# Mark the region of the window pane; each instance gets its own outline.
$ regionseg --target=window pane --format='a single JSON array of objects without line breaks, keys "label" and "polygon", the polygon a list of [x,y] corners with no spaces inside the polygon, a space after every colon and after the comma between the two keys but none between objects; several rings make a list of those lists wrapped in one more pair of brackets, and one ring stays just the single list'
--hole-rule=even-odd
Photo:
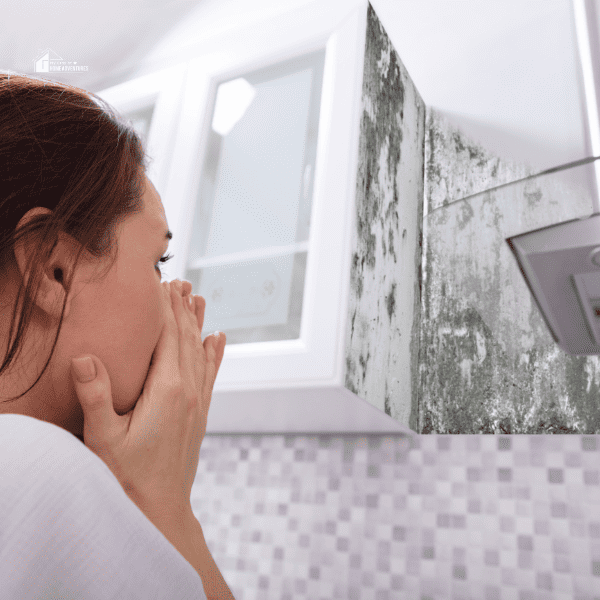
[{"label": "window pane", "polygon": [[278,257],[188,271],[185,278],[192,283],[194,293],[199,293],[206,299],[207,305],[204,326],[206,333],[216,330],[225,331],[228,344],[295,339],[299,338],[300,331],[307,252],[298,252]]},{"label": "window pane", "polygon": [[322,50],[311,54],[222,82],[217,88],[207,149],[194,213],[185,279],[191,281],[195,292],[204,296],[207,302],[205,330],[221,329],[227,333],[229,344],[299,338],[302,302],[308,245],[324,54]]}]

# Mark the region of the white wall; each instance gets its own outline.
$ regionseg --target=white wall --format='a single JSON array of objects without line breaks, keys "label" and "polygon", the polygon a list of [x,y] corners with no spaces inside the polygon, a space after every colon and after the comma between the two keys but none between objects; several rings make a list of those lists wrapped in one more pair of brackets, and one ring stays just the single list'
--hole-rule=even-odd
[{"label": "white wall", "polygon": [[[543,168],[582,158],[585,151],[572,18],[571,0],[371,0],[376,11],[426,104],[440,109],[498,154],[529,161]],[[308,0],[138,0],[126,3],[109,0],[92,10],[89,2],[26,0],[3,0],[2,5],[2,34],[0,38],[0,68],[33,73],[33,61],[40,49],[49,48],[66,60],[74,60],[89,67],[89,72],[78,74],[54,74],[53,78],[96,91],[130,78],[134,73],[185,57],[185,48],[243,23],[312,3]],[[356,0],[319,0],[315,5],[328,5],[342,13]]]},{"label": "white wall", "polygon": [[580,158],[585,154],[571,0],[505,0],[499,1],[465,0],[459,1],[437,0],[415,1],[372,0],[372,4],[387,28],[389,35],[426,104],[442,110],[468,133],[481,138],[487,147],[501,155],[526,160],[545,168]]},{"label": "white wall", "polygon": [[[490,150],[541,169],[585,157],[585,138],[571,0],[371,0],[373,6],[426,104],[440,109],[469,135],[481,140]],[[258,21],[270,14],[279,13],[312,3],[306,0],[261,0],[252,2],[237,0],[205,0],[180,24],[159,41],[139,66],[140,72],[146,72],[147,65],[169,63],[186,56],[186,49],[248,21]],[[354,0],[331,0],[327,4],[342,14],[348,11]]]}]

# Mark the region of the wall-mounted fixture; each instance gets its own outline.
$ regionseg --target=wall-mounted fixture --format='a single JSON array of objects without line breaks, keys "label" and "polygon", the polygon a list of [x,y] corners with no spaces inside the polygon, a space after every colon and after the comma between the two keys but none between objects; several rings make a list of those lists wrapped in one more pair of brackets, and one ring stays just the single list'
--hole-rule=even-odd
[{"label": "wall-mounted fixture", "polygon": [[563,350],[572,355],[587,355],[600,354],[600,213],[580,219],[574,219],[507,238],[507,242],[513,252],[530,291],[554,340]]},{"label": "wall-mounted fixture", "polygon": [[[569,220],[506,238],[533,297],[555,342],[566,352],[572,355],[595,355],[600,353],[600,160],[594,162],[596,190],[592,198],[593,212],[592,216]],[[595,157],[600,154],[600,120],[599,115],[600,79],[597,71],[600,64],[600,32],[595,0],[573,0],[573,10],[585,102],[585,114],[589,136],[588,147]]]}]

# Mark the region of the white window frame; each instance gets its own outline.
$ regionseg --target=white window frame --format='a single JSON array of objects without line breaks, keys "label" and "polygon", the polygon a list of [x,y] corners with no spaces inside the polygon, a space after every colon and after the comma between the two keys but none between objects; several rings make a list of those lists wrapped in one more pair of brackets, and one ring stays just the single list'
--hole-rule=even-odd
[{"label": "white window frame", "polygon": [[[345,312],[339,309],[346,300],[342,296],[350,271],[349,227],[356,183],[355,168],[357,157],[360,96],[364,47],[364,32],[360,31],[358,14],[355,10],[342,24],[331,23],[331,30],[323,32],[306,12],[307,21],[301,24],[280,18],[237,30],[235,39],[227,43],[215,42],[218,51],[190,60],[167,191],[168,204],[165,208],[170,228],[175,234],[170,246],[175,256],[169,265],[172,278],[184,278],[195,202],[197,197],[207,137],[212,123],[213,99],[220,83],[249,71],[326,47],[311,223],[301,336],[299,340],[262,342],[228,346],[214,390],[244,390],[251,388],[299,387],[337,382],[339,377],[337,356],[343,349],[341,338],[345,324]],[[344,214],[343,225],[327,230],[326,223],[335,223],[338,216]],[[346,148],[344,155],[329,152],[332,148]]]},{"label": "white window frame", "polygon": [[213,101],[219,83],[275,63],[326,48],[307,266],[303,303],[303,318],[299,339],[241,344],[227,346],[213,394],[206,432],[241,431],[368,431],[412,432],[345,388],[345,335],[351,267],[351,228],[354,224],[354,213],[363,70],[368,2],[364,1],[349,7],[348,12],[320,10],[315,4],[244,27],[237,28],[233,34],[213,38],[206,50],[188,61],[188,71],[169,177],[163,201],[169,224],[174,234],[170,247],[176,257],[168,264],[170,278],[183,278],[187,261],[194,207],[198,192],[208,130],[212,124]]}]

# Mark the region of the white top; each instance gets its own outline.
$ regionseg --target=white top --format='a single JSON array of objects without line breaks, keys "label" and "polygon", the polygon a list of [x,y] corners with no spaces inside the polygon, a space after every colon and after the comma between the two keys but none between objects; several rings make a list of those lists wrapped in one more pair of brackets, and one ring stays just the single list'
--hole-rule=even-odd
[{"label": "white top", "polygon": [[0,414],[0,599],[5,600],[51,599],[56,600],[166,600],[206,600],[201,578],[195,570],[129,498],[104,462],[70,433],[54,424],[18,414]]}]

